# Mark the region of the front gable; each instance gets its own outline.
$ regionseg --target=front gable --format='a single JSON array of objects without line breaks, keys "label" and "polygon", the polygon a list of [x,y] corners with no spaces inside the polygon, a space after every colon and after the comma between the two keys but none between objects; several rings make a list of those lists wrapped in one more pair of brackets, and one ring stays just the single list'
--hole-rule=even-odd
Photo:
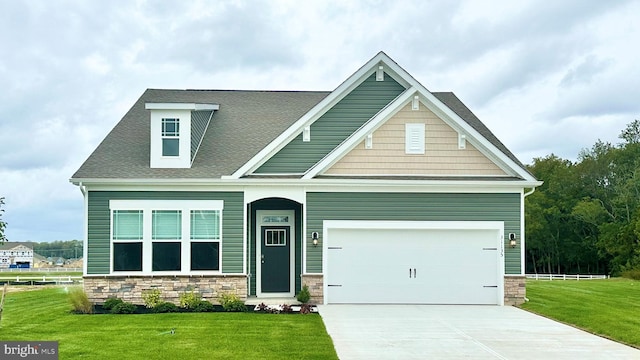
[{"label": "front gable", "polygon": [[[432,93],[385,54],[380,52],[330,94],[262,150],[226,179],[237,179],[248,176],[292,176],[310,179],[325,175],[330,176],[362,175],[367,176],[401,176],[504,177],[533,181],[537,181],[515,157],[453,93]],[[403,148],[411,137],[417,147],[410,151]]]},{"label": "front gable", "polygon": [[[458,132],[437,116],[423,104],[410,102],[378,128],[336,162],[322,174],[327,175],[383,176],[387,175],[400,176],[506,176],[506,172],[479,151],[465,135]],[[422,124],[424,128],[422,153],[412,154],[406,151],[407,134],[406,125]]]},{"label": "front gable", "polygon": [[406,89],[386,73],[381,80],[377,79],[376,71],[371,71],[371,75],[311,124],[280,150],[253,172],[257,174],[302,174],[323,158],[366,122]]}]

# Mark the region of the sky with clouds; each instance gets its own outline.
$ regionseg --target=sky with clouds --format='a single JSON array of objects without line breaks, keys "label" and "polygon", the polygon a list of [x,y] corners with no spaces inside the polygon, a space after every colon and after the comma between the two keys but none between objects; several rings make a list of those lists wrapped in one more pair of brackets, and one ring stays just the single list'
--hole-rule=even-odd
[{"label": "sky with clouds", "polygon": [[451,0],[385,1],[60,1],[39,0],[19,1],[0,0],[0,197],[5,197],[6,235],[10,241],[43,241],[83,239],[83,202],[80,190],[67,181],[146,88],[300,90],[332,90],[381,49],[431,91],[452,91],[525,163],[552,153],[574,161],[581,149],[591,147],[597,139],[617,143],[619,134],[630,121],[640,118],[640,39],[640,1],[565,0],[561,1],[455,1]]}]

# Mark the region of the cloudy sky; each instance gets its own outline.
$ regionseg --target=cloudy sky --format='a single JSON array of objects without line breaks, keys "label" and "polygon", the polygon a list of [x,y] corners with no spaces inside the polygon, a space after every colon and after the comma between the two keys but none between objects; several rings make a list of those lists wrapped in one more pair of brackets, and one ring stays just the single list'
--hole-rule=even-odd
[{"label": "cloudy sky", "polygon": [[146,88],[207,89],[331,90],[382,49],[431,91],[454,91],[524,163],[551,153],[574,160],[581,149],[591,147],[597,139],[618,143],[617,136],[627,123],[640,117],[640,1],[585,1],[487,1],[422,0],[418,1],[60,1],[39,0],[19,1],[0,0],[0,197],[5,197],[6,236],[12,241],[47,241],[83,239],[81,192],[67,180]]}]

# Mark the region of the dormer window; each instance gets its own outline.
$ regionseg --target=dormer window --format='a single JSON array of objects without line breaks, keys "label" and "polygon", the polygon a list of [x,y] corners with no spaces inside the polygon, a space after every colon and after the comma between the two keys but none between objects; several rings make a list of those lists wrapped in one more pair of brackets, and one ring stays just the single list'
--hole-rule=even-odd
[{"label": "dormer window", "polygon": [[180,144],[179,135],[179,118],[162,118],[162,156],[179,156],[179,142]]},{"label": "dormer window", "polygon": [[145,103],[145,109],[150,110],[150,168],[190,168],[193,161],[215,111],[219,109],[219,105],[215,104],[180,103]]}]

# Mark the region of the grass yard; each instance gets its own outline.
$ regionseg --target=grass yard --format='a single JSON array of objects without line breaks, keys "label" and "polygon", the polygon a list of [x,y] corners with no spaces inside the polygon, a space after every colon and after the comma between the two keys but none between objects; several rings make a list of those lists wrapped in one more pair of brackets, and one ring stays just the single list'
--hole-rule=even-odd
[{"label": "grass yard", "polygon": [[575,326],[590,332],[640,348],[640,281],[617,278],[616,279],[575,281],[559,281],[527,280],[527,296],[531,301],[522,305],[522,308]]},{"label": "grass yard", "polygon": [[[26,340],[59,341],[60,359],[290,359],[338,359],[320,316],[315,314],[305,315],[289,315],[242,313],[180,313],[129,315],[73,315],[64,288],[49,288],[41,290],[11,293],[7,295],[0,325],[0,340]],[[175,327],[175,335],[169,332]]]}]

